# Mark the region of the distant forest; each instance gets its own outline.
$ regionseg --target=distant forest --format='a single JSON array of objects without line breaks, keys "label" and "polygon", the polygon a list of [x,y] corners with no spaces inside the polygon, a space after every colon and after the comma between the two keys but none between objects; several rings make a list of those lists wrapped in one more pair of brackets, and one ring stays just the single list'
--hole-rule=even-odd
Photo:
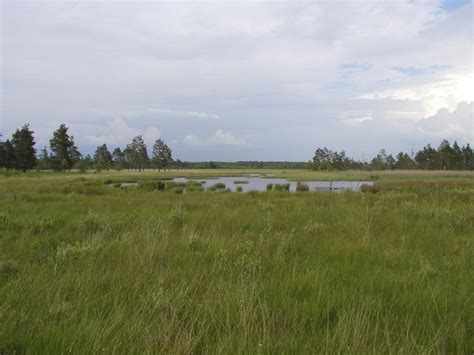
[{"label": "distant forest", "polygon": [[92,157],[88,154],[83,156],[76,147],[73,136],[69,134],[69,129],[65,124],[61,124],[53,134],[49,142],[49,149],[45,146],[38,153],[35,144],[34,133],[27,123],[13,133],[11,139],[0,140],[0,169],[8,171],[13,170],[22,171],[35,170],[42,170],[65,171],[74,169],[81,171],[92,170],[127,169],[131,170],[156,169],[160,170],[171,169],[215,169],[219,168],[232,169],[252,168],[283,169],[310,169],[319,171],[332,170],[347,170],[351,169],[372,170],[412,169],[435,170],[474,170],[474,162],[473,151],[469,143],[460,147],[456,141],[451,145],[448,140],[444,140],[435,148],[428,144],[420,150],[409,154],[401,152],[394,157],[383,149],[370,161],[364,162],[349,158],[344,151],[339,152],[331,150],[325,147],[316,149],[311,160],[306,162],[271,161],[205,162],[188,162],[173,158],[171,148],[161,139],[157,139],[153,145],[151,157],[142,136],[138,135],[124,148],[117,147],[110,151],[106,144],[99,145]]}]

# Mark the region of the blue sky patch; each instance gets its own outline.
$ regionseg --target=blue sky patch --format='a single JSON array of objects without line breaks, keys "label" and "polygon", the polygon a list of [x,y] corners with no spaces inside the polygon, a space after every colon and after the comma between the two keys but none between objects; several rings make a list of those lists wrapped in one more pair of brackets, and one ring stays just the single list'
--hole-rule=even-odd
[{"label": "blue sky patch", "polygon": [[453,11],[458,8],[466,5],[471,3],[471,0],[446,0],[442,2],[441,7],[443,10],[448,11]]},{"label": "blue sky patch", "polygon": [[413,77],[422,75],[432,73],[436,71],[449,68],[451,66],[445,65],[433,65],[424,68],[412,66],[395,66],[390,68],[390,69],[405,75]]}]

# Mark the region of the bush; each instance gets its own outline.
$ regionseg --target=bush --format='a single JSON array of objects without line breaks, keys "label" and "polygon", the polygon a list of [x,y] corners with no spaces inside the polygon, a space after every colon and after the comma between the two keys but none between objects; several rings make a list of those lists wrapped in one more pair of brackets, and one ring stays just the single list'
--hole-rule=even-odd
[{"label": "bush", "polygon": [[282,191],[282,185],[280,184],[274,184],[273,189],[273,190],[278,191]]},{"label": "bush", "polygon": [[180,186],[176,186],[178,187],[174,187],[172,191],[177,194],[183,194],[184,190],[184,188]]},{"label": "bush", "polygon": [[282,185],[282,190],[285,191],[290,191],[290,184],[288,183]]},{"label": "bush", "polygon": [[201,185],[201,183],[197,181],[191,180],[190,180],[186,182],[186,188],[193,187],[200,187]]},{"label": "bush", "polygon": [[244,191],[243,190],[241,186],[237,186],[236,188],[236,192],[240,193],[240,192]]},{"label": "bush", "polygon": [[150,191],[156,190],[163,191],[165,188],[165,182],[164,184],[161,180],[155,181],[148,181],[144,180],[146,181],[139,181],[138,184],[138,188],[143,190]]},{"label": "bush", "polygon": [[226,185],[223,183],[217,183],[213,185],[208,188],[208,191],[211,191],[222,190],[226,188]]},{"label": "bush", "polygon": [[269,191],[271,191],[273,188],[273,184],[272,183],[268,183],[266,186],[266,190]]},{"label": "bush", "polygon": [[186,184],[184,183],[177,183],[173,181],[166,181],[164,184],[164,190],[167,191],[174,191],[176,187],[177,188],[181,188],[184,189],[186,188]]},{"label": "bush", "polygon": [[195,185],[187,186],[185,191],[188,192],[203,192],[204,190],[204,188],[199,184],[200,185]]},{"label": "bush", "polygon": [[309,191],[309,187],[308,185],[304,183],[298,182],[296,187],[296,191],[302,192],[306,192]]}]

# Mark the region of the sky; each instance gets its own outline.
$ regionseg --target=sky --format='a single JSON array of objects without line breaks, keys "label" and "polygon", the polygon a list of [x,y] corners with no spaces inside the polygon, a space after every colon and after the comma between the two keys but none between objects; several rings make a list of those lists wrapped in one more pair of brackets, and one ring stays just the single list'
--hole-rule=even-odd
[{"label": "sky", "polygon": [[474,141],[473,6],[470,0],[305,1],[217,2],[178,1],[170,2],[104,1],[35,1],[1,0],[1,55],[0,130],[5,138],[26,122],[35,133],[38,149],[48,144],[53,131],[63,122],[68,126],[81,153],[92,153],[98,145],[106,143],[109,148],[125,147],[135,135],[143,135],[150,150],[156,138],[164,139],[172,149],[174,158],[191,161],[282,160],[305,161],[311,159],[316,148],[325,146],[334,150],[344,150],[353,158],[367,160],[382,148],[393,154],[419,149],[428,143],[436,145],[444,138],[464,144]]}]

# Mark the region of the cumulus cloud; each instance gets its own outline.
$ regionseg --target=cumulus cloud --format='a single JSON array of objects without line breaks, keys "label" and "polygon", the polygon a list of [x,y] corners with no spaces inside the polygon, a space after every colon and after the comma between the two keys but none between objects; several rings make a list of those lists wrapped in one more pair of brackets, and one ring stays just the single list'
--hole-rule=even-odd
[{"label": "cumulus cloud", "polygon": [[84,143],[94,146],[100,145],[105,143],[110,146],[120,146],[122,147],[131,142],[132,138],[138,135],[142,135],[145,141],[148,145],[152,145],[156,139],[160,137],[161,133],[160,129],[156,127],[148,127],[142,129],[129,125],[125,119],[121,118],[117,118],[107,122],[105,127],[97,125],[92,125],[74,124],[71,128],[76,132],[76,136],[80,137]]},{"label": "cumulus cloud", "polygon": [[422,132],[435,135],[439,137],[459,139],[472,142],[474,139],[474,101],[470,102],[460,102],[454,110],[450,111],[446,108],[442,108],[434,115],[425,118],[417,122],[417,125]]},{"label": "cumulus cloud", "polygon": [[218,129],[213,136],[206,139],[201,139],[194,135],[186,135],[182,141],[186,144],[196,146],[201,146],[205,145],[208,146],[219,145],[242,146],[247,146],[248,144],[246,140],[237,138],[230,132],[226,132],[220,129]]},{"label": "cumulus cloud", "polygon": [[106,127],[77,124],[73,126],[76,132],[83,136],[86,143],[93,145],[99,145],[105,143],[109,145],[122,145],[129,141],[136,135],[140,134],[140,130],[136,128],[129,126],[125,120],[121,118],[118,118],[108,121],[105,126]]}]

